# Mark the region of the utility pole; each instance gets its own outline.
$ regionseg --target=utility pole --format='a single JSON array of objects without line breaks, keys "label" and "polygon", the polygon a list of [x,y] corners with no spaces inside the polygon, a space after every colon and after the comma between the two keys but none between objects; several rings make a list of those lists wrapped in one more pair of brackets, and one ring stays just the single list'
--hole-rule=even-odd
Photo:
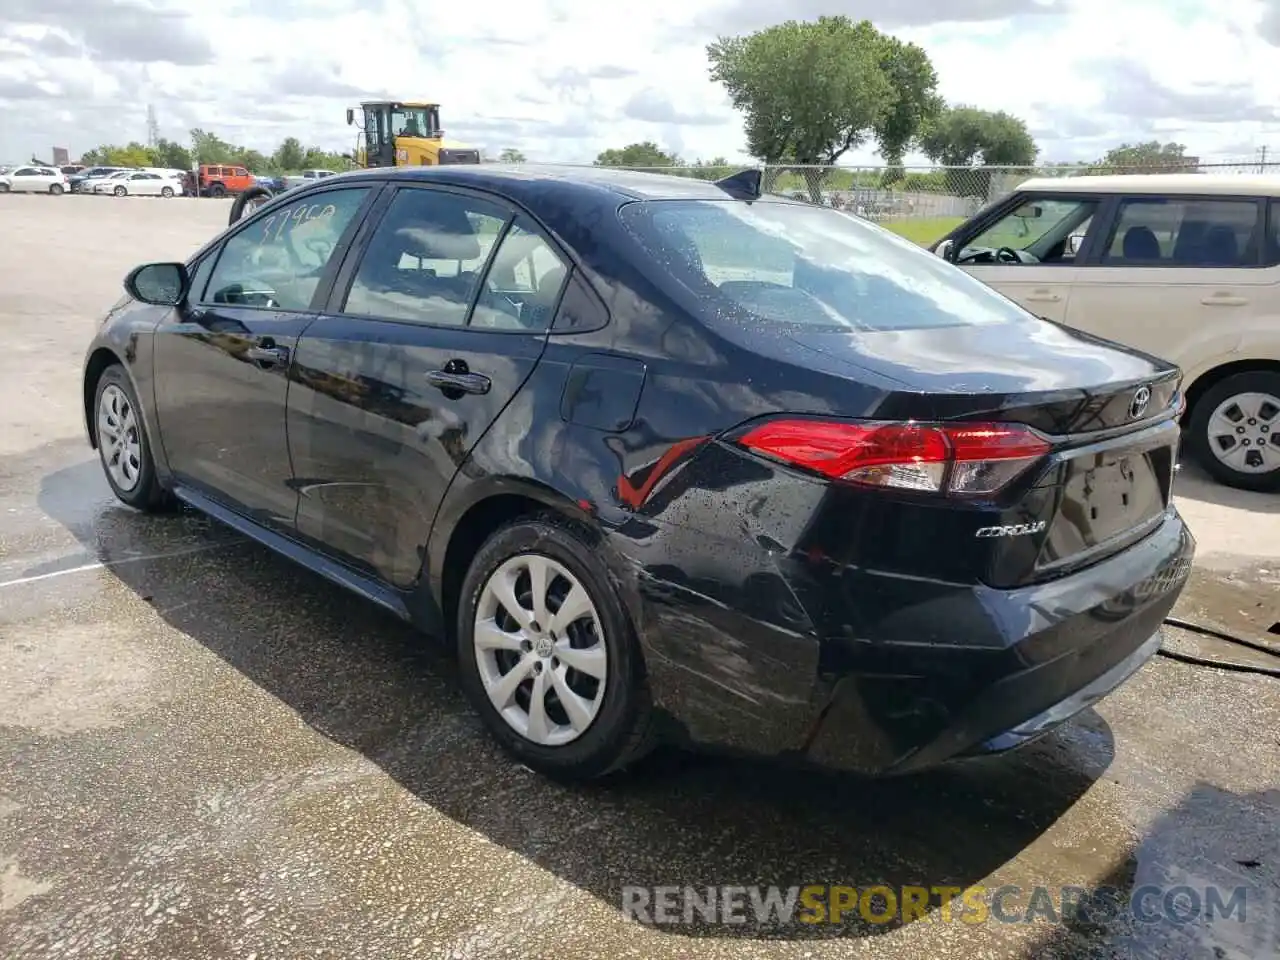
[{"label": "utility pole", "polygon": [[155,109],[153,105],[148,105],[147,112],[148,146],[154,148],[158,145],[159,137],[159,128],[158,121]]}]

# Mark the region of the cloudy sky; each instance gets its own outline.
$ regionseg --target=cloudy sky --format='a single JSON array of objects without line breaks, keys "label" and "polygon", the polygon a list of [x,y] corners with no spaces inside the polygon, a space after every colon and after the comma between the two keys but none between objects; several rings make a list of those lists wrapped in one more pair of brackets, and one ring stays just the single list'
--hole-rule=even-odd
[{"label": "cloudy sky", "polygon": [[[589,161],[602,149],[650,138],[688,158],[744,158],[741,123],[718,86],[708,81],[705,45],[719,34],[746,32],[784,19],[843,13],[925,46],[935,62],[945,98],[1026,117],[1046,160],[1093,159],[1120,140],[1176,139],[1204,157],[1247,157],[1264,145],[1280,149],[1280,0],[825,0],[653,0],[615,5],[594,0],[471,0],[462,4],[417,0],[194,0],[0,0],[0,161],[47,155],[54,144],[75,154],[101,143],[146,139],[147,104],[154,105],[163,136],[181,140],[194,125],[266,151],[287,134],[326,148],[350,150],[355,139],[343,110],[363,97],[392,96],[439,100],[447,133],[497,152],[515,146],[532,159]],[[875,162],[866,150],[849,160]]]}]

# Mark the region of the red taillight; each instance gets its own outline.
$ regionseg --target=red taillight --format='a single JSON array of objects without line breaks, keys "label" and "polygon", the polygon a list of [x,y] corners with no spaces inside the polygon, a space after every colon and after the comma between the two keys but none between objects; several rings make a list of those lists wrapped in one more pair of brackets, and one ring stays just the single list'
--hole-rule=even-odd
[{"label": "red taillight", "polygon": [[912,422],[866,422],[790,419],[778,419],[755,426],[737,440],[738,444],[756,453],[837,479],[872,486],[974,495],[993,493],[1006,485],[1051,449],[1049,442],[1029,428],[1015,424],[920,424]]}]

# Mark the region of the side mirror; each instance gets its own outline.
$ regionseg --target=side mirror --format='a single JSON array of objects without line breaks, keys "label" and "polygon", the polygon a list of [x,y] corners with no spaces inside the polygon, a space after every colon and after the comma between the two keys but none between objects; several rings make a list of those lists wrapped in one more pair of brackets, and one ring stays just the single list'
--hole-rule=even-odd
[{"label": "side mirror", "polygon": [[1070,252],[1074,256],[1079,254],[1083,246],[1084,239],[1084,235],[1071,235],[1068,240]]},{"label": "side mirror", "polygon": [[354,110],[351,108],[346,108],[346,121],[348,125],[352,125],[354,122]]},{"label": "side mirror", "polygon": [[180,263],[154,263],[140,266],[129,273],[124,282],[125,291],[137,301],[148,304],[162,306],[175,306],[182,302],[188,290],[190,281],[185,266]]},{"label": "side mirror", "polygon": [[940,242],[933,251],[936,255],[949,262],[951,262],[954,245],[952,240],[948,239]]}]

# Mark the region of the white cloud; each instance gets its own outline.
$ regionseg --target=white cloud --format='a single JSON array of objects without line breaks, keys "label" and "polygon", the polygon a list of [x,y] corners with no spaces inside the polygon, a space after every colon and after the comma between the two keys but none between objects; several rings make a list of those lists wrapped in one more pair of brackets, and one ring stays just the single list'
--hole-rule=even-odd
[{"label": "white cloud", "polygon": [[[872,17],[883,28],[923,45],[934,59],[945,98],[1027,118],[1048,160],[1089,159],[1122,140],[1177,139],[1202,156],[1249,153],[1280,133],[1280,78],[1272,68],[1280,39],[1280,0],[1019,0],[899,0],[897,5],[860,0],[659,0],[621,7],[579,0],[475,0],[461,5],[420,0],[278,0],[274,3],[123,0],[9,0],[0,37],[0,159],[19,160],[57,144],[77,153],[101,143],[145,139],[147,104],[155,105],[163,136],[182,140],[193,125],[267,151],[286,135],[329,148],[350,149],[356,138],[343,113],[363,95],[438,99],[448,133],[496,152],[514,146],[533,159],[588,161],[602,149],[650,138],[689,157],[743,159],[742,122],[708,74],[704,46],[719,32],[740,32],[789,18],[835,13]],[[874,163],[866,149],[848,161]]]}]

